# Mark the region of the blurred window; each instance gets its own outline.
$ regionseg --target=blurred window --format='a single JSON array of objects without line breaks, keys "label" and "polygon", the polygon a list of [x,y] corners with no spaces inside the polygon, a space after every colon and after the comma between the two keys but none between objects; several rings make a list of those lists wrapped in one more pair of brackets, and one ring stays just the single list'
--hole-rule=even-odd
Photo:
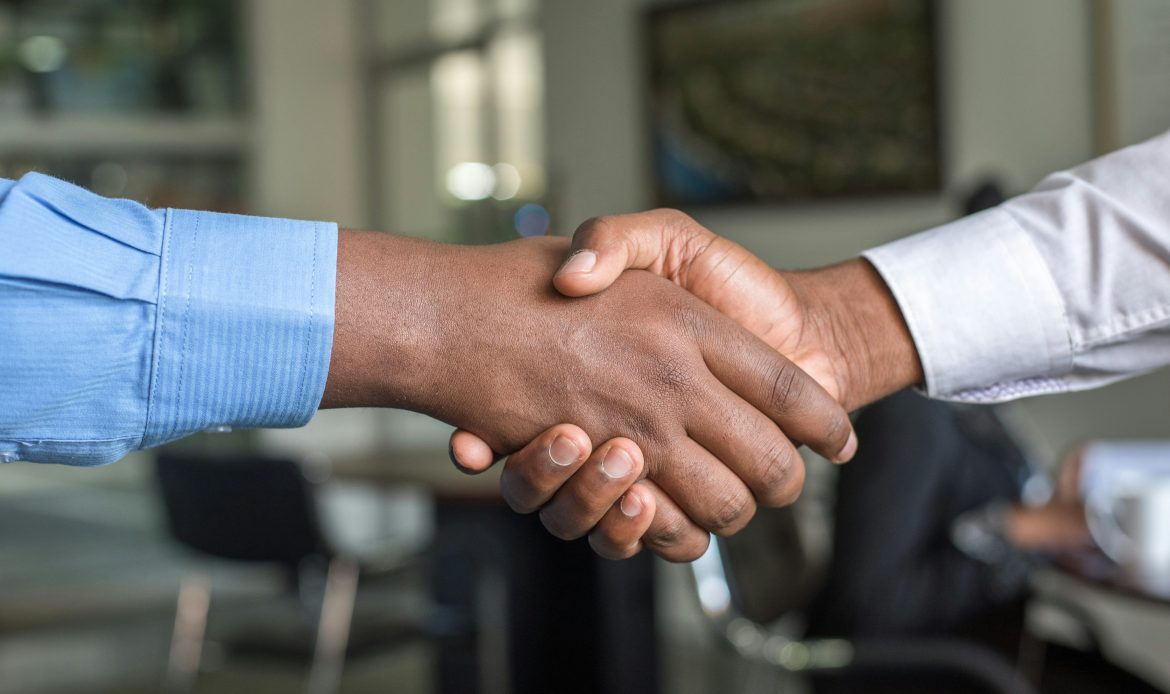
[{"label": "blurred window", "polygon": [[445,240],[487,242],[543,230],[538,220],[548,218],[541,204],[545,194],[542,75],[542,59],[535,0],[379,0],[373,3],[368,67],[373,104],[372,124],[377,140],[372,176],[373,212],[377,225],[389,230]]}]

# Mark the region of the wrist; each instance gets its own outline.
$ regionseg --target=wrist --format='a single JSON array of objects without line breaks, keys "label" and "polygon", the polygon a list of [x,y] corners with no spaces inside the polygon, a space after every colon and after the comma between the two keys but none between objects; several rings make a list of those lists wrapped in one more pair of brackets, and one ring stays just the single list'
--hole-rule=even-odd
[{"label": "wrist", "polygon": [[342,230],[339,234],[336,308],[333,349],[322,408],[351,407],[389,407],[425,411],[434,405],[425,401],[425,394],[434,391],[434,351],[439,341],[440,322],[434,318],[443,315],[443,294],[449,285],[436,274],[450,263],[443,262],[452,247],[411,238],[373,232]]},{"label": "wrist", "polygon": [[923,381],[922,367],[911,335],[898,305],[886,284],[872,265],[863,259],[855,259],[836,265],[810,271],[788,273],[786,277],[804,308],[811,339],[816,341],[834,366],[843,405],[850,411],[897,391]]}]

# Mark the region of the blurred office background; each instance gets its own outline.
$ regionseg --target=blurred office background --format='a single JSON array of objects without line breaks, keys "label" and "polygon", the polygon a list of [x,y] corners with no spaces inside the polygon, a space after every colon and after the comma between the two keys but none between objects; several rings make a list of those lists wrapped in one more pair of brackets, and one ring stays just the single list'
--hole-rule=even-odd
[{"label": "blurred office background", "polygon": [[[626,0],[6,0],[0,3],[0,177],[44,170],[107,194],[167,206],[319,219],[448,241],[489,242],[548,232],[567,234],[586,217],[671,203],[779,267],[815,266],[957,217],[967,194],[990,180],[1010,195],[1026,191],[1046,174],[1166,130],[1170,122],[1170,15],[1160,0],[797,1],[684,4]],[[17,464],[0,468],[0,692],[149,692],[164,686],[197,691],[293,691],[303,688],[313,649],[280,637],[314,622],[325,584],[344,586],[352,559],[362,566],[357,612],[378,617],[354,633],[341,691],[507,691],[522,688],[532,663],[508,654],[528,642],[508,604],[521,599],[506,569],[461,563],[450,536],[477,527],[522,540],[531,529],[497,517],[492,475],[465,480],[446,461],[446,426],[400,411],[325,412],[302,430],[210,433],[172,448],[176,460],[288,459],[301,465],[329,549],[317,568],[216,558],[175,540],[178,510],[161,493],[152,451],[95,470]],[[565,556],[548,563],[597,573],[579,586],[601,605],[615,581],[635,585],[614,599],[654,598],[651,631],[630,627],[654,672],[635,676],[665,692],[731,691],[743,673],[700,609],[690,568],[655,562],[617,570]],[[1032,458],[1052,465],[1069,446],[1091,438],[1170,438],[1170,373],[1162,372],[1093,392],[1011,404],[1004,412]],[[1053,590],[1091,613],[1108,653],[1127,668],[1169,689],[1170,608],[1055,579]],[[209,584],[211,605],[198,672],[185,672],[172,647],[180,585],[196,609]],[[823,519],[833,471],[811,459],[813,473],[799,518]],[[860,135],[819,156],[799,149],[804,127]],[[877,38],[858,31],[872,16],[893,18]],[[823,545],[829,534],[818,520],[802,531],[806,542]],[[624,632],[618,607],[599,631]],[[601,673],[596,681],[596,691],[625,691]],[[727,64],[757,71],[736,84]],[[870,85],[889,81],[867,100],[856,73]],[[735,56],[736,36],[756,57]],[[616,654],[575,654],[615,662]],[[761,131],[774,114],[776,136]],[[568,614],[559,628],[579,628]],[[770,67],[786,77],[769,83]]]}]

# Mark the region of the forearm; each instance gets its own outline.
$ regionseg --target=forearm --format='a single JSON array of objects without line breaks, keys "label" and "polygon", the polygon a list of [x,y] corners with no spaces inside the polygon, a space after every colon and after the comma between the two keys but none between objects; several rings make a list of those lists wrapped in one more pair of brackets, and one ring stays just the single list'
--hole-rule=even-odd
[{"label": "forearm", "polygon": [[[513,362],[538,367],[517,342],[518,337],[550,318],[532,299],[552,292],[545,288],[566,241],[546,250],[529,245],[462,246],[368,231],[343,230],[339,232],[336,305],[332,356],[321,408],[380,407],[413,410],[455,425],[465,422],[468,390],[485,389],[502,395],[519,386],[502,375]],[[526,346],[543,358],[552,358],[532,338]],[[510,278],[518,281],[518,286],[501,281]],[[504,325],[518,326],[510,332]]]},{"label": "forearm", "polygon": [[885,283],[870,263],[860,258],[836,265],[810,271],[783,273],[807,310],[807,319],[835,365],[842,388],[841,399],[847,410],[852,410],[907,387],[923,382],[922,366],[912,338],[898,304]]},{"label": "forearm", "polygon": [[[460,246],[373,232],[343,230],[339,233],[336,301],[333,350],[321,408],[377,407],[413,410],[459,427],[478,421],[486,441],[498,450],[517,449],[515,430],[535,430],[524,389],[555,391],[547,378],[558,355],[540,343],[565,328],[553,315],[578,305],[554,297],[548,281],[568,240],[476,246]],[[485,409],[496,413],[485,422]]]}]

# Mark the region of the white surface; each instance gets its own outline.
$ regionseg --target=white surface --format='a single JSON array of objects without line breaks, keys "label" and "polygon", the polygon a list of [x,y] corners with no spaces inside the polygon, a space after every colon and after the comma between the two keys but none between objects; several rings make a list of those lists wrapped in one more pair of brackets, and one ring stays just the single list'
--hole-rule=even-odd
[{"label": "white surface", "polygon": [[1170,639],[1170,604],[1161,604],[1125,596],[1076,581],[1056,571],[1043,571],[1032,578],[1037,594],[1053,593],[1063,602],[1078,606],[1089,615],[1105,654],[1112,661],[1143,676],[1156,686],[1170,690],[1170,660],[1167,660],[1166,645]]}]

